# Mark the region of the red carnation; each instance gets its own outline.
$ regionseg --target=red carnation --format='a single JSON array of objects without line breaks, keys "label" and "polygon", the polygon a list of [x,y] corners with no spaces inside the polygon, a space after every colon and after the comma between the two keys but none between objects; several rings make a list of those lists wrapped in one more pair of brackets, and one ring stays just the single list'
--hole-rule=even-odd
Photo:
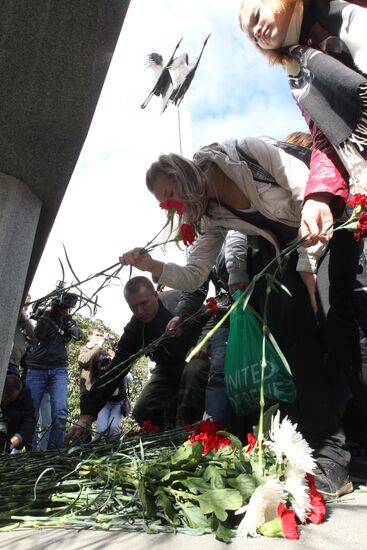
[{"label": "red carnation", "polygon": [[315,485],[314,476],[307,474],[306,476],[310,489],[310,499],[311,511],[308,516],[308,520],[312,523],[319,524],[323,523],[326,512],[324,501],[322,496],[317,490]]},{"label": "red carnation", "polygon": [[215,297],[210,297],[206,299],[206,302],[205,302],[208,315],[213,316],[213,317],[217,315],[218,311],[218,305],[217,301]]},{"label": "red carnation", "polygon": [[363,211],[359,218],[358,223],[355,234],[354,235],[357,241],[361,240],[367,236],[367,214]]},{"label": "red carnation", "polygon": [[278,507],[277,513],[281,520],[283,537],[289,539],[295,540],[299,539],[299,535],[296,520],[295,513],[293,510],[286,507],[281,502]]},{"label": "red carnation", "polygon": [[367,195],[363,194],[356,194],[347,200],[347,204],[351,204],[354,208],[358,206],[363,208],[361,209],[367,209]]},{"label": "red carnation", "polygon": [[188,440],[193,444],[196,442],[199,442],[203,444],[203,454],[207,454],[213,449],[217,450],[220,448],[225,447],[231,445],[230,439],[225,436],[218,435],[217,432],[221,430],[221,426],[217,423],[207,419],[196,426],[194,433],[189,436]]},{"label": "red carnation", "polygon": [[179,230],[179,232],[177,236],[177,240],[181,240],[183,241],[185,246],[188,246],[193,244],[196,239],[196,237],[195,230],[193,226],[188,224],[182,224]]},{"label": "red carnation", "polygon": [[176,212],[180,216],[184,213],[185,207],[185,205],[181,200],[172,198],[173,199],[168,199],[160,203],[160,207],[169,211],[168,213],[168,217],[173,217],[173,216]]},{"label": "red carnation", "polygon": [[140,429],[136,431],[131,431],[127,434],[130,436],[134,436],[151,433],[156,433],[161,431],[159,427],[153,424],[150,420],[145,420],[147,421],[144,421]]},{"label": "red carnation", "polygon": [[257,442],[257,439],[253,433],[249,433],[248,432],[247,437],[248,444],[245,452],[248,453],[252,451],[255,447]]}]

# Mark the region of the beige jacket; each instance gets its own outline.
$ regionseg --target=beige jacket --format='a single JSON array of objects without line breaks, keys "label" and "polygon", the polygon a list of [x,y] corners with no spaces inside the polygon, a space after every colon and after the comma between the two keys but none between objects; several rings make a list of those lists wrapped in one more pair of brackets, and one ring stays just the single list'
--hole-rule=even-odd
[{"label": "beige jacket", "polygon": [[[220,144],[222,152],[207,147],[199,151],[194,158],[211,159],[241,190],[251,201],[253,207],[267,217],[293,227],[299,227],[301,218],[302,202],[309,171],[305,163],[264,139],[258,138],[247,138],[239,141],[232,139]],[[259,228],[241,219],[220,205],[211,202],[205,220],[205,233],[199,237],[192,249],[186,267],[170,263],[165,264],[158,282],[172,288],[193,291],[205,282],[221,248],[228,230],[236,230],[248,235],[259,235],[271,242],[279,254],[279,245],[276,238],[271,232]],[[246,162],[240,160],[236,148],[237,143],[246,154],[257,161],[275,180],[278,185],[265,185],[259,188],[255,184],[252,173]],[[318,244],[312,247],[299,249],[298,271],[316,272],[319,259],[323,253],[326,245]],[[229,272],[229,283],[234,282]]]}]

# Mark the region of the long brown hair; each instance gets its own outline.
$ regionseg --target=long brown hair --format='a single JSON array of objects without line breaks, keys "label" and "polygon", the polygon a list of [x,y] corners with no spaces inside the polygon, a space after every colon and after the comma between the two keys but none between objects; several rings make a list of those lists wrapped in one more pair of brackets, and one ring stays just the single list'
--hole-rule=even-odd
[{"label": "long brown hair", "polygon": [[182,217],[185,222],[193,225],[198,233],[202,233],[202,219],[208,204],[208,195],[207,178],[204,172],[192,161],[177,154],[169,154],[167,155],[161,155],[158,160],[151,165],[146,174],[146,184],[149,191],[154,192],[154,185],[158,177],[162,176],[174,179],[176,185],[177,197],[185,201],[186,207],[185,211]]}]

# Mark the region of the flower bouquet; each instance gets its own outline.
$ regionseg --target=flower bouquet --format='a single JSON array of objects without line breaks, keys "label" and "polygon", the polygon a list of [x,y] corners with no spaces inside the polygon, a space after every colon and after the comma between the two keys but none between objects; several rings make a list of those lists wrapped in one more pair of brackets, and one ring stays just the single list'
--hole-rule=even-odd
[{"label": "flower bouquet", "polygon": [[[315,487],[312,475],[315,465],[309,446],[287,418],[281,420],[278,412],[271,420],[270,430],[261,445],[254,434],[248,434],[248,445],[244,447],[235,436],[221,430],[220,426],[208,419],[193,428],[186,426],[186,442],[184,430],[157,433],[147,424],[144,435],[133,436],[113,446],[88,447],[52,453],[23,454],[18,457],[6,457],[0,462],[4,475],[0,484],[6,484],[16,471],[22,470],[22,485],[7,497],[6,505],[0,511],[0,523],[4,531],[16,527],[77,526],[83,528],[143,530],[149,533],[176,531],[193,534],[214,533],[218,539],[227,542],[234,536],[281,536],[294,539],[299,537],[298,526],[307,522],[322,523],[325,513],[324,501]],[[271,410],[264,414],[264,428],[270,421]]]}]

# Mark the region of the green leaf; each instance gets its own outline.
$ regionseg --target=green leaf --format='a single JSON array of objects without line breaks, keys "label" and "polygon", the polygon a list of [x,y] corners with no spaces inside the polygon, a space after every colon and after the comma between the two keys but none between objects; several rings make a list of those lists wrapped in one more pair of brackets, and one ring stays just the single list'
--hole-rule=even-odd
[{"label": "green leaf", "polygon": [[228,479],[227,482],[232,488],[237,489],[241,493],[243,500],[243,504],[248,500],[255,490],[257,486],[256,480],[254,478],[251,474],[239,474],[236,478]]},{"label": "green leaf", "polygon": [[161,482],[165,482],[165,481],[181,479],[181,478],[186,476],[187,474],[188,473],[184,470],[178,470],[170,471],[165,470],[165,475],[161,478]]},{"label": "green leaf", "polygon": [[181,463],[182,467],[185,462],[188,466],[193,467],[202,457],[202,452],[203,444],[196,442],[192,445],[190,441],[187,441],[181,445],[173,455],[170,462],[174,465]]},{"label": "green leaf", "polygon": [[156,501],[156,505],[163,509],[164,516],[169,523],[173,525],[179,525],[180,521],[177,514],[174,509],[167,495],[163,491],[157,496]]},{"label": "green leaf", "polygon": [[242,451],[243,446],[242,443],[239,438],[236,437],[236,436],[229,432],[225,431],[221,431],[217,432],[218,435],[227,437],[230,441],[232,446],[233,447],[237,450]]},{"label": "green leaf", "polygon": [[[271,419],[274,414],[275,414],[279,407],[279,404],[275,404],[271,406],[264,412],[263,423],[263,433],[266,434],[270,431],[271,423]],[[254,426],[253,431],[254,435],[258,438],[258,426]]]},{"label": "green leaf", "polygon": [[[275,350],[284,366],[289,374],[293,377],[289,364],[278,344],[272,333],[271,333],[269,329],[267,329],[266,334],[267,337],[270,342]],[[250,306],[248,306],[249,309],[254,315],[261,323],[262,324],[264,324],[264,319]]]},{"label": "green leaf", "polygon": [[236,510],[242,506],[242,497],[239,491],[232,489],[219,489],[215,490],[211,490],[197,497],[199,502],[201,512],[204,514],[214,513],[218,520],[225,521],[228,515],[226,510]]},{"label": "green leaf", "polygon": [[226,543],[230,542],[234,535],[234,531],[226,527],[223,523],[219,521],[217,527],[215,531],[216,538]]},{"label": "green leaf", "polygon": [[179,483],[190,490],[193,494],[203,493],[211,489],[211,488],[210,484],[205,481],[202,477],[187,477],[187,478],[179,480]]},{"label": "green leaf", "polygon": [[203,477],[205,481],[209,481],[210,479],[210,485],[212,489],[223,489],[225,486],[225,484],[221,475],[220,476],[219,468],[218,466],[210,464],[205,470]]},{"label": "green leaf", "polygon": [[188,503],[182,504],[184,503],[179,503],[184,515],[186,521],[189,527],[194,528],[200,528],[205,529],[210,527],[210,520],[202,512],[198,506]]},{"label": "green leaf", "polygon": [[171,463],[174,464],[179,464],[177,463],[188,461],[193,455],[193,448],[194,446],[188,441],[181,445],[179,446],[177,450],[173,455],[171,459]]},{"label": "green leaf", "polygon": [[280,288],[287,294],[291,297],[292,297],[292,295],[288,288],[275,278],[276,277],[270,276],[271,283],[272,287],[273,285],[277,285]]},{"label": "green leaf", "polygon": [[138,484],[138,494],[143,507],[144,512],[147,516],[152,517],[154,514],[155,507],[154,506],[153,499],[146,492],[144,483],[141,479]]}]

